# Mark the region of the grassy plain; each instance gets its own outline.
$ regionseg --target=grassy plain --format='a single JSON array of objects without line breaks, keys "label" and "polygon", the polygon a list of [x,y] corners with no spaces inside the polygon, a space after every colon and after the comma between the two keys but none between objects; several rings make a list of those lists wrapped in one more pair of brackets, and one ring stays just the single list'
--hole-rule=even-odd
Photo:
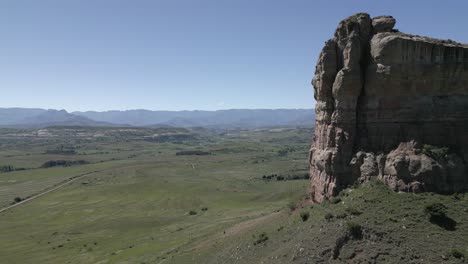
[{"label": "grassy plain", "polygon": [[[38,193],[73,176],[94,172],[59,189],[0,214],[0,263],[262,263],[465,263],[468,256],[468,194],[441,195],[432,193],[416,194],[394,192],[376,181],[346,189],[337,197],[321,204],[311,204],[304,196],[308,181],[300,177],[308,172],[307,154],[311,130],[302,128],[294,129],[276,128],[248,130],[215,131],[200,129],[189,131],[182,129],[138,129],[134,131],[98,128],[82,129],[78,133],[62,128],[50,128],[37,137],[37,131],[0,131],[0,166],[11,165],[24,170],[0,173],[0,202],[2,207],[11,203],[15,197],[24,197]],[[40,168],[45,161],[60,160],[87,160],[90,164],[65,167]],[[192,149],[209,155],[175,155],[183,151],[189,154]],[[74,150],[74,154],[49,153],[58,149]],[[432,219],[431,214],[442,218],[442,222]],[[287,179],[299,178],[295,180],[277,180],[278,175]]]},{"label": "grassy plain", "polygon": [[[284,129],[236,130],[216,133],[206,130],[188,131],[181,129],[138,129],[131,131],[127,129],[83,128],[51,128],[43,130],[3,130],[0,134],[0,166],[8,165],[22,170],[0,173],[0,205],[4,207],[13,202],[15,197],[24,198],[41,192],[69,178],[90,172],[96,172],[57,190],[4,212],[0,214],[0,257],[6,263],[173,263],[178,255],[189,262],[197,253],[196,248],[240,223],[270,215],[286,208],[288,203],[299,200],[305,193],[307,179],[282,181],[261,179],[263,175],[278,174],[286,176],[301,175],[307,172],[307,152],[311,129]],[[85,160],[90,164],[65,167],[41,168],[42,163],[50,160]],[[212,154],[203,156],[175,156],[180,150],[203,150]],[[72,148],[73,154],[58,151]]]}]

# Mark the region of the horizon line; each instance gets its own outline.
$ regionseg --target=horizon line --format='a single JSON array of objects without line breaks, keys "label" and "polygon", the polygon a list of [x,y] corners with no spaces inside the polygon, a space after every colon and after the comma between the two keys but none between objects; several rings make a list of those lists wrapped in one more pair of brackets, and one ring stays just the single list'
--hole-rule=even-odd
[{"label": "horizon line", "polygon": [[183,110],[159,110],[139,108],[131,109],[126,109],[122,110],[120,109],[98,110],[78,110],[72,111],[62,108],[63,109],[56,108],[52,108],[30,107],[0,107],[0,109],[28,109],[32,110],[34,109],[38,110],[57,111],[66,111],[67,113],[84,112],[116,112],[139,111],[163,112],[214,112],[219,111],[242,110],[314,110],[314,107],[310,108],[231,108],[211,110],[203,110],[197,109],[187,110],[189,109]]}]

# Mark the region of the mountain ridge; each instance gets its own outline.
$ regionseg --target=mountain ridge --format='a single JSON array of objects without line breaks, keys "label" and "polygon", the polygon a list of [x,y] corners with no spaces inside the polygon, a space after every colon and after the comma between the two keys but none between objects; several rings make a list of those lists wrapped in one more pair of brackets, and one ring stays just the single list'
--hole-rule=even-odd
[{"label": "mountain ridge", "polygon": [[294,126],[299,126],[312,127],[314,122],[315,114],[314,109],[231,109],[211,111],[203,110],[159,111],[141,109],[131,110],[87,111],[82,112],[80,111],[68,112],[65,110],[61,110],[34,108],[0,108],[0,127],[19,127],[23,128],[32,127],[59,126],[74,126],[78,125],[87,126],[160,126],[187,127],[219,127],[226,128],[243,127]]}]

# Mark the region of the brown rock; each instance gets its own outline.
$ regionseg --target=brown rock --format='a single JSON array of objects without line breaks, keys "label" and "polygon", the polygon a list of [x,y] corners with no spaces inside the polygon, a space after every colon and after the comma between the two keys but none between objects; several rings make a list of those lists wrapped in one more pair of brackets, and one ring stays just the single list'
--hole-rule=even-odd
[{"label": "brown rock", "polygon": [[379,17],[374,17],[372,20],[372,25],[374,34],[377,33],[386,32],[390,32],[392,31],[395,24],[396,24],[396,20],[391,16],[377,16]]},{"label": "brown rock", "polygon": [[462,191],[466,188],[467,182],[467,171],[465,163],[459,156],[453,153],[449,153],[432,157],[425,153],[417,143],[413,142],[408,142],[399,144],[397,149],[391,151],[386,158],[384,172],[383,176],[378,177],[393,186],[393,182],[399,181],[396,190],[417,192],[426,191],[436,191],[445,193]]},{"label": "brown rock", "polygon": [[[382,16],[371,19],[369,15],[361,13],[352,16],[340,22],[333,38],[327,41],[320,55],[312,83],[314,87],[316,103],[316,122],[314,138],[310,151],[311,179],[310,191],[313,199],[319,202],[335,194],[344,187],[357,181],[364,181],[377,177],[396,190],[419,192],[425,190],[448,192],[468,189],[466,166],[468,159],[468,87],[468,46],[454,42],[400,33],[393,30],[396,20],[389,16]],[[437,160],[421,153],[423,143],[441,147],[448,146],[451,152],[444,160]]]},{"label": "brown rock", "polygon": [[321,201],[327,197],[334,195],[337,190],[351,182],[346,175],[350,174],[349,160],[351,160],[356,128],[356,106],[363,84],[361,62],[366,55],[371,29],[371,20],[368,14],[357,14],[340,22],[333,39],[327,41],[318,61],[314,78],[312,82],[315,90],[316,108],[316,118],[315,139],[312,145],[310,158],[312,183],[310,190],[314,200]]}]

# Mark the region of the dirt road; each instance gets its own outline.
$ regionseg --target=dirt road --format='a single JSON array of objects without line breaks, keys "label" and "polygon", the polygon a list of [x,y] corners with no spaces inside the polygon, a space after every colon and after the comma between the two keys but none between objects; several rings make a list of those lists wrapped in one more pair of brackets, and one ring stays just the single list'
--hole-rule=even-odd
[{"label": "dirt road", "polygon": [[6,207],[0,209],[0,213],[1,213],[8,210],[25,203],[35,199],[46,194],[56,190],[66,185],[82,178],[98,172],[99,171],[92,171],[94,172],[90,172],[76,176],[61,183],[55,186],[50,189],[45,189],[45,190],[19,202]]}]

